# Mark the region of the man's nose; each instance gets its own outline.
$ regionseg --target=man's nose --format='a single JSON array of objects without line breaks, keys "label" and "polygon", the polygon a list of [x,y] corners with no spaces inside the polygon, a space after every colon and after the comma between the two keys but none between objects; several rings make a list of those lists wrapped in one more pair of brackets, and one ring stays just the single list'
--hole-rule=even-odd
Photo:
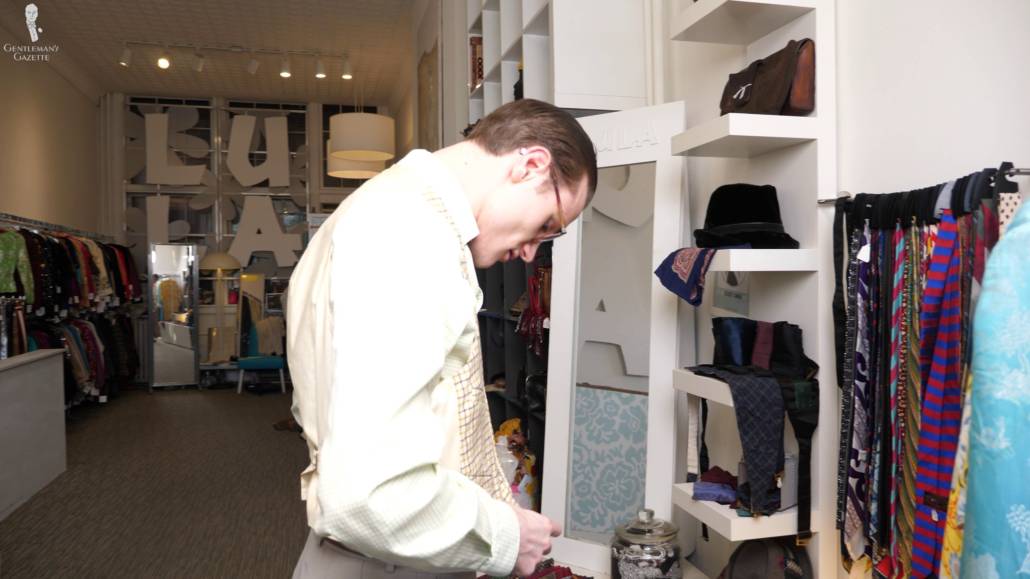
[{"label": "man's nose", "polygon": [[532,262],[539,247],[539,242],[531,242],[523,245],[520,251],[520,256],[523,261],[528,263]]}]

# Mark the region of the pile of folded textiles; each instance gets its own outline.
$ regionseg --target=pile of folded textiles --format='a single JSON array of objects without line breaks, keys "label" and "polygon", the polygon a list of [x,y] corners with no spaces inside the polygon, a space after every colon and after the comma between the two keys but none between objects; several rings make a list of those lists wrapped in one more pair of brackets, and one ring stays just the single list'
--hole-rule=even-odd
[{"label": "pile of folded textiles", "polygon": [[[593,578],[574,574],[569,567],[555,565],[554,559],[546,559],[537,565],[536,571],[524,579],[591,579]],[[493,578],[483,575],[477,579],[517,579],[518,575],[513,574],[505,578]]]}]

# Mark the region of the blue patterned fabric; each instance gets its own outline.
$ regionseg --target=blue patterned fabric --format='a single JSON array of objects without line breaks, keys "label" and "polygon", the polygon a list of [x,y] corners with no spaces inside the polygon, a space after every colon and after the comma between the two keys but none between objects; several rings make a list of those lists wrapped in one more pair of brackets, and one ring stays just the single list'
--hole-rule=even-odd
[{"label": "blue patterned fabric", "polygon": [[615,526],[635,518],[638,511],[644,507],[644,490],[647,424],[647,396],[578,386],[575,390],[575,399],[571,470],[569,527],[571,531],[607,534],[614,532]]},{"label": "blue patterned fabric", "polygon": [[965,530],[960,577],[968,579],[1001,579],[1030,577],[1030,411],[1030,259],[1030,208],[1024,203],[988,259],[982,291],[974,315],[972,409]]}]

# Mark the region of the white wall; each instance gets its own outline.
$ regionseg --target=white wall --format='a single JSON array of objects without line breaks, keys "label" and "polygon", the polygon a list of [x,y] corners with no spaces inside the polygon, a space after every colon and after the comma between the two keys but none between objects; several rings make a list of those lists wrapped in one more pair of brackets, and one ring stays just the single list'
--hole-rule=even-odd
[{"label": "white wall", "polygon": [[[0,51],[0,188],[0,211],[89,231],[100,231],[101,207],[98,171],[99,114],[97,107],[99,91],[69,72],[68,55],[59,52],[52,57],[55,62],[15,62],[10,53]],[[0,43],[26,44],[25,40],[0,25]]]},{"label": "white wall", "polygon": [[981,2],[954,0],[864,0],[860,2],[838,2],[838,142],[840,190],[855,192],[890,192],[931,185],[1009,160],[1024,168],[1030,166],[1030,4],[1024,0],[992,0]]},{"label": "white wall", "polygon": [[[440,29],[441,9],[440,0],[417,0],[412,3],[411,16],[411,34],[408,38],[399,40],[407,45],[408,58],[397,72],[398,76],[406,81],[399,83],[391,98],[388,114],[394,118],[396,123],[396,159],[400,159],[410,150],[425,146],[418,142],[418,86],[417,71],[418,63],[424,53],[430,51],[434,43],[440,39]],[[440,101],[439,106],[444,106]]]}]

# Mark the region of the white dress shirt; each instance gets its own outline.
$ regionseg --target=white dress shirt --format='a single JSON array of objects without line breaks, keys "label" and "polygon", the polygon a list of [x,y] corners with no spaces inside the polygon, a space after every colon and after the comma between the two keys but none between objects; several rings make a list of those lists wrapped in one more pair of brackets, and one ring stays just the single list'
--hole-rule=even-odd
[{"label": "white dress shirt", "polygon": [[[482,302],[467,243],[479,233],[472,210],[458,180],[429,152],[418,149],[350,195],[316,233],[292,275],[288,295],[287,347],[294,389],[294,414],[304,429],[312,462],[302,475],[302,496],[307,502],[310,528],[372,558],[422,569],[470,569],[493,575],[508,575],[515,565],[520,531],[515,513],[502,497],[494,497],[462,473],[458,429],[458,408],[452,376],[479,355],[477,314]],[[427,190],[438,196],[447,215],[427,199]]]}]

